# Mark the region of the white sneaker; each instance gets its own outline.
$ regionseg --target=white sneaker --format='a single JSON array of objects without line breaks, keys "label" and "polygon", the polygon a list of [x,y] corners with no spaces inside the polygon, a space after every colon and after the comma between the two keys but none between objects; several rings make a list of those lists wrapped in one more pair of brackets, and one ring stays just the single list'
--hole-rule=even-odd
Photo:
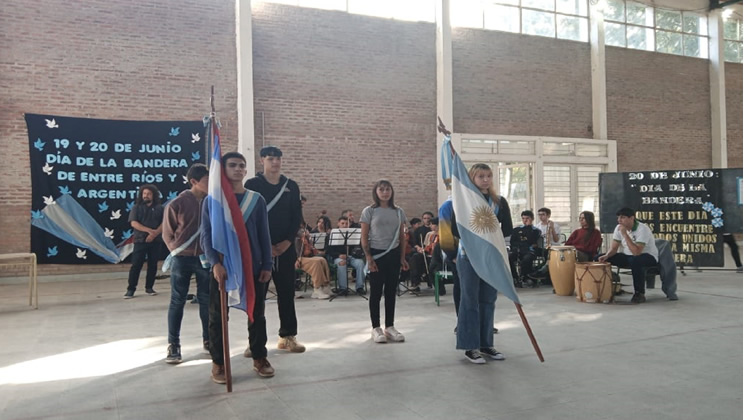
[{"label": "white sneaker", "polygon": [[330,286],[328,284],[323,286],[321,288],[323,292],[324,293],[328,295],[332,295],[333,293],[331,290]]},{"label": "white sneaker", "polygon": [[325,293],[323,289],[321,288],[316,288],[318,289],[314,289],[313,294],[312,292],[311,298],[316,299],[329,299],[330,295]]},{"label": "white sneaker", "polygon": [[371,329],[373,330],[371,334],[373,342],[378,343],[386,343],[387,341],[386,335],[384,334],[383,330],[379,327]]},{"label": "white sneaker", "polygon": [[385,328],[385,336],[392,341],[397,342],[403,342],[406,340],[405,339],[404,335],[399,332],[392,326]]}]

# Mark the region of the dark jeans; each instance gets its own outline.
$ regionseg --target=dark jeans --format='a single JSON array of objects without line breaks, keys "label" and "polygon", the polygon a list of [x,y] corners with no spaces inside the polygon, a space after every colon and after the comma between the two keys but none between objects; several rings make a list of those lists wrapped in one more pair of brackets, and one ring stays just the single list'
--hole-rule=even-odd
[{"label": "dark jeans", "polygon": [[171,298],[168,313],[168,343],[180,344],[180,332],[186,300],[192,275],[196,275],[197,296],[199,307],[199,315],[201,320],[203,341],[209,340],[208,328],[209,312],[209,271],[203,268],[198,256],[176,256],[172,258],[171,271]]},{"label": "dark jeans", "polygon": [[634,289],[635,293],[645,294],[645,276],[644,269],[647,267],[651,267],[657,265],[657,262],[652,255],[645,253],[635,256],[618,253],[605,260],[615,266],[622,268],[630,268],[632,271]]},{"label": "dark jeans", "polygon": [[[385,300],[385,327],[394,326],[396,293],[398,285],[401,266],[400,256],[400,249],[397,247],[375,261],[379,271],[369,273],[370,283],[370,292],[369,307],[372,326],[374,329],[380,327],[380,300],[384,293]],[[383,252],[384,250],[370,249],[373,255]]]},{"label": "dark jeans", "polygon": [[131,266],[128,279],[128,285],[127,290],[135,292],[138,283],[140,272],[147,258],[146,289],[152,289],[154,285],[157,271],[157,265],[161,250],[162,241],[154,241],[149,243],[135,243],[131,258]]},{"label": "dark jeans", "polygon": [[[248,324],[248,328],[249,346],[251,350],[253,360],[260,359],[267,357],[267,336],[265,312],[265,301],[264,297],[266,293],[267,283],[259,283],[257,274],[254,283],[256,300],[253,312],[254,322]],[[210,346],[209,348],[212,360],[215,364],[224,365],[223,339],[222,334],[221,301],[219,286],[214,277],[210,275],[209,308],[209,338]]]},{"label": "dark jeans", "polygon": [[[295,299],[295,262],[297,258],[294,246],[290,246],[284,254],[274,258],[274,263],[272,271],[272,281],[274,282],[277,295],[277,304],[280,320],[279,337],[296,336],[298,327],[294,301]],[[265,297],[267,288],[262,296]]]}]

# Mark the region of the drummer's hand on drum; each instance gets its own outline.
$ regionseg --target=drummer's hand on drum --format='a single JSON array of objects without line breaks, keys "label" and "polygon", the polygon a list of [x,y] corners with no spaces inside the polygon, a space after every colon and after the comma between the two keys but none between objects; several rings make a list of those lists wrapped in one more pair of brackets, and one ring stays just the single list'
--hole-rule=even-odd
[{"label": "drummer's hand on drum", "polygon": [[598,256],[598,261],[601,262],[605,262],[607,260],[608,256],[607,255],[603,255],[599,257]]}]

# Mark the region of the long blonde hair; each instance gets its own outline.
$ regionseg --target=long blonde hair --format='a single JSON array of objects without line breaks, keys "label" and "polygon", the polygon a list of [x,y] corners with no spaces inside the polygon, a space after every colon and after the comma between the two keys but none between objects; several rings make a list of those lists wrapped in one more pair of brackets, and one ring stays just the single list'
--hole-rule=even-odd
[{"label": "long blonde hair", "polygon": [[[493,175],[491,167],[485,164],[481,163],[477,163],[472,166],[468,171],[468,175],[471,181],[475,184],[475,178],[479,171],[486,171]],[[495,205],[499,207],[501,201],[499,196],[496,192],[493,183],[488,187],[488,193],[492,200]]]}]

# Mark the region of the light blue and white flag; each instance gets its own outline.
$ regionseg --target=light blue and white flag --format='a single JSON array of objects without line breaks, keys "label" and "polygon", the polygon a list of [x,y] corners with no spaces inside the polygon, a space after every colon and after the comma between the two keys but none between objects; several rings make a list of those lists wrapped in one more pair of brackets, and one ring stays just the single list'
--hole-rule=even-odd
[{"label": "light blue and white flag", "polygon": [[443,162],[443,179],[446,174],[451,175],[452,183],[452,200],[461,246],[478,276],[515,303],[520,304],[518,296],[514,288],[505,241],[497,215],[499,211],[498,203],[487,201],[484,196],[469,178],[467,170],[460,157],[451,147],[450,136],[446,136],[441,149],[441,162]]}]

